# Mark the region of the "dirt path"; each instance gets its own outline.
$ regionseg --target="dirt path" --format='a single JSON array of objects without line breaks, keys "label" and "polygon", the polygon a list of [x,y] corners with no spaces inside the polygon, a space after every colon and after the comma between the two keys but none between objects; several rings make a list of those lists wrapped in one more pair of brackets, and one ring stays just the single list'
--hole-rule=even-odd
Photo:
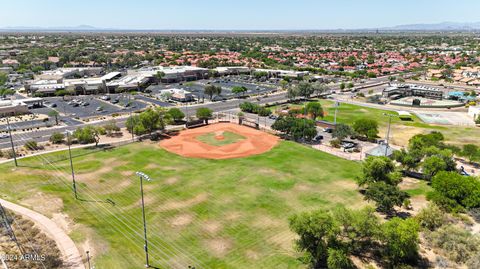
[{"label": "dirt path", "polygon": [[55,241],[59,249],[63,256],[64,266],[63,268],[74,269],[85,269],[80,253],[71,238],[55,223],[47,217],[29,209],[7,201],[0,198],[0,203],[6,208],[17,213],[31,220],[48,236]]}]

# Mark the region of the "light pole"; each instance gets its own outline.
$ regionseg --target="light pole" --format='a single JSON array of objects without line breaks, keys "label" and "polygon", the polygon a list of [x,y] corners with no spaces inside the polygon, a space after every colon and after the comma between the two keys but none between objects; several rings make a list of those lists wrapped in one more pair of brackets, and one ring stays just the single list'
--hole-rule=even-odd
[{"label": "light pole", "polygon": [[72,157],[71,150],[71,144],[72,140],[71,135],[71,131],[66,130],[67,138],[67,142],[69,154],[70,164],[72,180],[73,189],[74,193],[75,199],[78,199],[77,189],[76,186],[75,175],[74,170]]},{"label": "light pole", "polygon": [[336,102],[335,105],[334,121],[334,126],[336,126],[337,122],[337,114],[338,108],[340,105],[340,103],[338,102]]},{"label": "light pole", "polygon": [[144,247],[146,262],[145,267],[148,268],[150,267],[149,262],[148,245],[147,232],[146,219],[145,214],[144,197],[143,184],[143,180],[151,181],[150,177],[142,172],[136,172],[136,175],[139,176],[140,182],[141,199],[142,205],[143,229],[144,227]]},{"label": "light pole", "polygon": [[6,121],[7,119],[7,127],[10,139],[12,151],[13,156],[15,165],[15,167],[18,167],[17,156],[16,158],[16,153],[13,141],[12,133],[11,132],[11,128],[9,123],[9,119],[7,115]]},{"label": "light pole", "polygon": [[391,127],[391,123],[392,117],[396,117],[396,115],[384,113],[384,115],[389,117],[389,121],[388,126],[386,137],[386,142],[385,153],[385,157],[387,157],[388,153],[389,144],[389,140]]}]

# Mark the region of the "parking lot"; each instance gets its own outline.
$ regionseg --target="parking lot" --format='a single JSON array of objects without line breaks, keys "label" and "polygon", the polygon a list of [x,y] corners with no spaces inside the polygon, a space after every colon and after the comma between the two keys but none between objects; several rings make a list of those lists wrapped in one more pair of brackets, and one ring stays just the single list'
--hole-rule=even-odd
[{"label": "parking lot", "polygon": [[276,90],[276,85],[273,83],[260,83],[246,82],[239,78],[216,78],[218,79],[201,80],[193,82],[176,83],[165,85],[153,85],[147,88],[147,90],[150,94],[155,95],[159,94],[162,90],[169,89],[182,89],[190,92],[194,95],[197,100],[202,101],[205,99],[209,98],[209,96],[205,95],[204,90],[205,86],[209,85],[213,85],[222,87],[222,92],[220,97],[214,97],[214,100],[218,100],[229,99],[234,98],[239,96],[231,92],[235,86],[244,87],[248,90],[244,95],[258,94],[272,92]]},{"label": "parking lot", "polygon": [[99,96],[79,96],[70,98],[52,97],[45,98],[45,105],[50,109],[55,109],[66,117],[76,119],[83,119],[98,116],[107,116],[115,113],[130,112],[146,108],[147,104],[138,100],[134,96],[128,95],[112,94],[107,97]]}]

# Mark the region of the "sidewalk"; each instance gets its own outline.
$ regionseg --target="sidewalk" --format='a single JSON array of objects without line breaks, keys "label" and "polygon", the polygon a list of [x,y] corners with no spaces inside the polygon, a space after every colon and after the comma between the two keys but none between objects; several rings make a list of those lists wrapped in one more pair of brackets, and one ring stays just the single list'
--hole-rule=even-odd
[{"label": "sidewalk", "polygon": [[85,269],[80,253],[76,246],[70,237],[54,222],[45,216],[41,214],[16,204],[0,199],[0,203],[6,208],[19,214],[29,219],[35,223],[44,233],[56,242],[57,246],[62,254],[64,263],[62,268],[77,269]]}]

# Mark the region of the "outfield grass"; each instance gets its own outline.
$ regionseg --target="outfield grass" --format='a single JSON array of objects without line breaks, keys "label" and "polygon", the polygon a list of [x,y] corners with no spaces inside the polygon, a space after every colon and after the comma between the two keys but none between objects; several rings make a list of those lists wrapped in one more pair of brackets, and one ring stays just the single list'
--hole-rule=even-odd
[{"label": "outfield grass", "polygon": [[195,138],[198,140],[204,143],[214,146],[222,146],[235,143],[245,139],[245,137],[241,135],[234,133],[226,131],[222,133],[223,138],[224,139],[220,140],[217,138],[217,134],[214,132],[204,134],[197,137]]},{"label": "outfield grass", "polygon": [[[407,145],[408,141],[413,135],[421,133],[428,133],[432,131],[438,131],[444,133],[447,142],[459,146],[470,143],[480,145],[480,128],[476,127],[454,126],[449,126],[429,124],[423,122],[416,116],[412,114],[412,121],[404,121],[396,117],[392,117],[391,138],[393,143],[402,146]],[[357,120],[361,118],[367,118],[376,120],[379,124],[380,129],[379,136],[385,138],[388,124],[388,117],[383,114],[397,114],[397,112],[360,106],[358,105],[342,103],[338,108],[337,115],[337,122],[351,125]],[[335,107],[334,106],[335,102],[330,100],[320,99],[319,101],[325,109],[326,113],[324,120],[334,122]],[[289,105],[294,107],[297,106],[301,108],[302,104],[296,105]],[[279,107],[273,107],[273,111]]]},{"label": "outfield grass", "polygon": [[[88,150],[75,150],[74,154],[84,154],[74,159],[81,201],[74,201],[70,187],[69,162],[63,159],[65,152],[54,153],[44,156],[54,161],[55,169],[36,157],[20,160],[21,167],[12,171],[12,163],[0,165],[0,187],[4,198],[27,205],[48,215],[44,207],[58,208],[67,214],[77,225],[73,226],[72,237],[81,246],[87,238],[94,247],[94,262],[97,268],[141,268],[143,263],[141,212],[139,205],[139,181],[133,172],[142,170],[154,180],[144,183],[147,217],[150,240],[150,253],[152,265],[162,268],[185,268],[189,265],[194,265],[198,268],[303,268],[293,247],[294,236],[288,229],[288,217],[297,212],[344,205],[348,207],[361,207],[366,204],[356,189],[354,178],[360,173],[360,164],[335,157],[292,142],[281,141],[271,152],[246,158],[223,160],[189,159],[166,152],[153,143],[133,144],[111,150],[88,154]],[[100,202],[110,198],[116,206]]]}]

